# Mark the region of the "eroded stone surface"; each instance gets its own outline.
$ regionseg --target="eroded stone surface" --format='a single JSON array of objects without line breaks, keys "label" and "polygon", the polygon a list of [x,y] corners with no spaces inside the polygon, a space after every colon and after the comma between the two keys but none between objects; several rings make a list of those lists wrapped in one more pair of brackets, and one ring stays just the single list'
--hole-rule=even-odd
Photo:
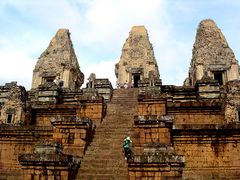
[{"label": "eroded stone surface", "polygon": [[[117,73],[121,73],[121,77],[143,78],[137,84],[139,88],[114,90],[111,98],[111,84],[108,79],[99,79],[93,78],[94,82],[86,89],[77,90],[79,84],[73,80],[80,74],[70,68],[74,68],[64,55],[64,51],[65,36],[68,31],[64,30],[50,43],[49,48],[41,56],[34,73],[34,81],[40,83],[36,89],[26,92],[24,88],[14,83],[8,83],[4,86],[0,86],[0,115],[5,123],[9,113],[16,113],[17,120],[7,124],[0,124],[0,179],[17,179],[22,175],[22,179],[96,179],[154,179],[238,179],[239,174],[240,128],[239,118],[240,110],[240,84],[238,79],[229,81],[236,71],[234,69],[237,64],[224,38],[211,20],[205,20],[200,25],[193,57],[195,58],[190,75],[196,80],[194,86],[161,85],[161,81],[155,81],[157,69],[151,46],[144,27],[134,27],[124,47],[121,60],[127,60],[118,64]],[[122,150],[122,141],[126,135],[130,135],[133,142],[133,158],[125,162]],[[222,73],[223,85],[219,86],[219,81],[215,78],[214,72]],[[31,124],[16,125],[22,122],[26,122],[29,118]],[[105,101],[102,96],[108,95],[110,103]],[[59,54],[64,66],[56,59]],[[64,81],[65,87],[59,84],[60,79]],[[79,169],[79,156],[83,158]],[[61,143],[51,145],[52,140]],[[147,57],[154,61],[146,62]],[[56,47],[57,52],[55,53],[52,44]],[[195,78],[203,74],[200,80]],[[206,63],[202,58],[203,57],[207,57]],[[214,55],[218,51],[223,54]],[[197,50],[203,50],[198,55]],[[47,142],[36,146],[40,142]],[[154,86],[149,87],[152,81]],[[26,117],[28,112],[31,117]],[[140,48],[140,54],[136,51]],[[57,80],[57,72],[60,76]],[[61,75],[68,79],[62,79]]]},{"label": "eroded stone surface", "polygon": [[[80,164],[80,159],[79,157],[66,154],[63,154],[62,151],[63,148],[62,145],[56,142],[44,142],[42,143],[37,145],[34,152],[29,154],[20,154],[19,157],[19,161],[21,165],[25,167],[22,174],[22,179],[39,179],[44,177],[44,179],[59,179],[57,178],[64,179],[70,179],[68,178],[74,179],[75,174],[76,174]],[[44,167],[46,168],[41,168]]]},{"label": "eroded stone surface", "polygon": [[233,52],[229,46],[224,36],[213,20],[208,19],[201,21],[198,27],[194,45],[193,47],[192,54],[191,66],[189,72],[189,80],[185,81],[185,85],[194,85],[196,81],[201,79],[205,75],[212,77],[216,79],[220,79],[218,78],[216,73],[220,73],[219,75],[222,80],[220,84],[225,84],[227,81],[237,79],[239,78],[238,67],[237,61]]},{"label": "eroded stone surface", "polygon": [[151,78],[155,78],[159,79],[159,73],[157,63],[155,58],[153,49],[152,45],[149,40],[148,34],[146,28],[143,26],[133,26],[129,35],[122,49],[122,54],[119,62],[115,67],[115,71],[117,78],[117,83],[120,87],[124,85],[124,83],[128,83],[128,87],[132,85],[137,86],[138,80],[142,80],[146,78],[150,79]]},{"label": "eroded stone surface", "polygon": [[56,81],[63,80],[63,87],[72,90],[76,90],[80,88],[84,80],[84,76],[80,69],[77,58],[74,51],[71,39],[70,38],[70,33],[68,29],[59,29],[55,36],[51,41],[48,47],[41,55],[35,67],[33,75],[32,86],[33,89],[46,82],[52,81]]},{"label": "eroded stone surface", "polygon": [[237,122],[239,121],[240,115],[240,81],[238,80],[234,80],[236,81],[229,81],[226,85],[226,89],[227,93],[225,97],[226,97],[225,102],[226,102],[225,109],[225,121],[230,123]]},{"label": "eroded stone surface", "polygon": [[29,119],[26,117],[28,112],[27,111],[27,93],[24,87],[20,86],[17,85],[17,82],[12,82],[10,83],[6,83],[5,86],[0,86],[0,124],[9,124],[22,125],[28,121]]}]

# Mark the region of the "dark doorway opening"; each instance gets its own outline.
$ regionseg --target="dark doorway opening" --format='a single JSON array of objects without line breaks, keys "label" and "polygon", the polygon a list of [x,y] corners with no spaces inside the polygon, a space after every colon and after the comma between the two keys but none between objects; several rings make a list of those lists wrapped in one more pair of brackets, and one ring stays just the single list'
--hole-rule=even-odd
[{"label": "dark doorway opening", "polygon": [[7,117],[7,122],[8,124],[12,123],[12,114],[8,114]]},{"label": "dark doorway opening", "polygon": [[140,75],[134,75],[134,85],[133,83],[134,88],[138,87],[138,82],[140,79]]},{"label": "dark doorway opening", "polygon": [[223,85],[223,73],[221,72],[213,72],[214,74],[214,80],[217,80],[219,83],[219,85]]},{"label": "dark doorway opening", "polygon": [[54,82],[55,77],[46,77],[45,80],[46,78],[46,82]]}]

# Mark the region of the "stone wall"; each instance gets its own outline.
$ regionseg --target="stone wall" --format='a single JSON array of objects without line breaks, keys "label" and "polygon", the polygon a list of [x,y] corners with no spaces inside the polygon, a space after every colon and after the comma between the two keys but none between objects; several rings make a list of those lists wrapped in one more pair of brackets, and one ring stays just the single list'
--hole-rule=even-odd
[{"label": "stone wall", "polygon": [[147,99],[143,101],[139,101],[138,105],[138,109],[139,115],[145,116],[146,115],[165,115],[166,113],[166,101],[159,99],[158,100],[154,99]]},{"label": "stone wall", "polygon": [[172,103],[168,103],[167,106],[167,114],[175,116],[174,117],[174,124],[224,124],[224,120],[225,120],[224,116],[223,109],[221,102],[211,101],[207,102],[190,102]]},{"label": "stone wall", "polygon": [[4,179],[5,176],[7,180],[8,179],[15,179],[21,175],[22,174],[21,165],[19,164],[18,157],[20,153],[28,153],[32,152],[35,145],[38,141],[50,140],[52,137],[52,127],[28,127],[18,126],[4,125],[6,126],[1,125],[0,130],[0,169],[1,169],[0,173],[0,177]]},{"label": "stone wall", "polygon": [[24,179],[61,179],[65,180],[70,179],[74,179],[80,164],[80,159],[71,155],[67,155],[62,152],[62,148],[61,144],[54,142],[49,142],[47,141],[36,146],[36,147],[33,153],[28,153],[20,154],[19,156],[19,160],[23,168],[23,172],[21,178]]},{"label": "stone wall", "polygon": [[135,118],[134,124],[133,129],[134,127],[133,143],[134,141],[133,158],[128,159],[128,163],[129,179],[181,179],[184,163],[184,157],[177,154],[172,146],[171,133],[172,123],[173,117],[169,116],[158,116],[139,116]]},{"label": "stone wall", "polygon": [[63,145],[63,153],[81,157],[84,155],[87,145],[88,145],[92,138],[94,129],[95,128],[93,122],[89,119],[86,118],[84,119],[77,118],[73,116],[74,117],[58,117],[50,122],[54,125],[53,134],[53,139]]},{"label": "stone wall", "polygon": [[[93,135],[94,125],[90,119],[76,119],[76,117],[69,117],[60,119],[56,118],[51,121],[52,125],[50,126],[21,126],[1,125],[0,130],[0,174],[1,178],[11,179],[15,179],[22,176],[23,178],[32,179],[29,177],[44,177],[53,178],[52,176],[58,174],[58,177],[69,179],[67,177],[71,170],[65,162],[70,160],[67,155],[70,155],[78,158],[78,159],[82,157]],[[48,151],[43,150],[40,154],[34,152],[35,147],[51,141],[57,142],[61,144],[63,156],[57,155],[46,155]],[[56,158],[60,158],[58,162],[54,164],[50,159],[53,158],[56,162]],[[60,161],[66,158],[62,163]],[[49,168],[45,169],[43,168],[49,166]],[[45,156],[47,160],[43,160]],[[24,155],[24,158],[20,155]]]},{"label": "stone wall", "polygon": [[[56,103],[52,101],[39,101],[38,97],[37,100],[32,99],[33,103],[32,104],[32,124],[35,124],[39,126],[51,126],[51,120],[57,116],[67,117],[70,116],[75,116],[81,118],[87,117],[91,119],[95,124],[99,124],[102,120],[105,113],[105,103],[103,97],[99,96],[94,93],[83,93],[85,94],[73,93],[73,94],[65,92],[61,92],[63,93],[58,95]],[[51,96],[46,96],[46,98],[47,98]]]},{"label": "stone wall", "polygon": [[[171,133],[169,127],[169,122],[165,120],[167,119],[169,120],[173,117],[159,116],[154,115],[148,116],[143,116],[143,115],[135,117],[135,123],[133,127],[134,131],[134,137],[136,137],[134,140],[134,145],[137,146],[142,147],[146,144],[161,144],[170,145],[171,141]],[[171,126],[171,121],[170,124]]]},{"label": "stone wall", "polygon": [[100,101],[91,101],[83,103],[82,106],[77,109],[76,113],[77,113],[76,115],[80,117],[86,117],[90,118],[97,126],[101,122],[104,116],[105,112],[105,106],[103,100],[104,99],[100,99]]},{"label": "stone wall", "polygon": [[216,125],[202,125],[176,126],[173,132],[173,142],[176,153],[183,155],[185,158],[185,166],[183,172],[183,177],[186,179],[195,179],[196,177],[200,179],[238,179],[240,174],[240,160],[238,155],[240,150],[239,139],[239,124],[237,125],[220,126]]},{"label": "stone wall", "polygon": [[[238,81],[233,81],[229,82],[226,90],[219,90],[212,81],[202,81],[201,88],[199,88],[199,84],[194,88],[167,87],[167,86],[161,88],[162,92],[160,94],[147,92],[146,89],[144,93],[140,92],[138,105],[139,115],[135,120],[133,137],[134,145],[134,159],[129,161],[129,177],[133,179],[148,178],[197,179],[237,179],[239,176],[239,160],[238,156],[239,148],[239,121],[237,117],[238,113],[239,99],[239,92]],[[168,173],[164,173],[166,170],[160,155],[163,151],[164,147],[170,151],[171,147],[177,156],[181,157],[185,160],[177,162],[179,163],[175,170],[171,167]],[[161,150],[155,158],[154,154],[159,147]],[[156,108],[155,105],[161,106],[161,108]],[[232,115],[231,118],[225,115]],[[173,124],[171,125],[171,119]]]},{"label": "stone wall", "polygon": [[240,91],[239,80],[234,80],[236,81],[229,81],[226,85],[226,93],[227,91],[225,102],[226,102],[225,109],[225,121],[229,123],[239,122],[240,118]]}]

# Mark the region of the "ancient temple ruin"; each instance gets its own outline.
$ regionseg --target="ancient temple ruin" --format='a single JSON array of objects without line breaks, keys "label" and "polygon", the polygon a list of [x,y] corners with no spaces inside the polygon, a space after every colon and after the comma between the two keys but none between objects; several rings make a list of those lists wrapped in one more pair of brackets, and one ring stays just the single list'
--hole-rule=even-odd
[{"label": "ancient temple ruin", "polygon": [[[30,91],[14,82],[0,86],[0,179],[22,179],[26,180],[45,179],[81,180],[88,179],[114,179],[118,180],[155,179],[239,179],[240,175],[240,86],[238,62],[220,30],[212,20],[207,19],[200,22],[195,40],[189,74],[183,86],[167,85],[162,84],[152,46],[148,37],[147,30],[142,26],[134,26],[123,47],[121,57],[115,68],[119,88],[113,89],[111,83],[108,79],[98,79],[94,73],[88,75],[87,87],[82,87],[84,76],[80,69],[70,37],[69,29],[60,29],[38,60],[33,72],[32,87]],[[126,161],[122,149],[123,138],[130,136],[133,142],[131,155]]]},{"label": "ancient temple ruin", "polygon": [[208,19],[202,21],[199,25],[194,45],[193,44],[192,57],[191,66],[189,72],[189,78],[186,83],[190,85],[194,85],[197,80],[201,80],[205,76],[209,77],[213,79],[218,80],[220,85],[225,85],[227,81],[235,80],[239,80],[239,68],[238,63],[233,52],[230,48],[224,36],[219,28],[218,28],[213,20]]},{"label": "ancient temple ruin", "polygon": [[48,47],[41,55],[38,60],[33,72],[32,85],[32,90],[43,84],[49,82],[58,81],[58,83],[62,83],[63,88],[67,88],[71,91],[75,91],[79,89],[83,83],[84,79],[84,76],[80,69],[77,58],[74,51],[72,43],[70,37],[70,33],[68,29],[59,29],[55,36],[51,41]]},{"label": "ancient temple ruin", "polygon": [[127,39],[123,46],[122,50],[122,54],[119,62],[115,66],[115,73],[117,77],[117,83],[119,87],[123,87],[126,82],[128,86],[138,87],[138,81],[140,80],[151,79],[150,84],[152,86],[154,86],[154,79],[159,80],[159,72],[152,45],[149,40],[148,34],[146,28],[143,26],[134,26],[131,30]]}]

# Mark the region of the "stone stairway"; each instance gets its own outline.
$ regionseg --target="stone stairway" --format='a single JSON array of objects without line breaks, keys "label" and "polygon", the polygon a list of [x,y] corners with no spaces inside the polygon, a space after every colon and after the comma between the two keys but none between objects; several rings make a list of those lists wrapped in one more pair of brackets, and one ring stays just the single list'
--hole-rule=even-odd
[{"label": "stone stairway", "polygon": [[96,128],[95,133],[93,140],[87,150],[82,161],[81,166],[76,179],[83,180],[106,180],[117,179],[121,180],[128,179],[128,174],[127,163],[124,157],[122,150],[122,146],[124,137],[131,134],[131,129],[133,124],[133,120],[134,115],[137,115],[137,99],[138,89],[115,89],[113,92],[113,96],[111,102],[108,103],[107,108],[107,113],[102,123]]}]

